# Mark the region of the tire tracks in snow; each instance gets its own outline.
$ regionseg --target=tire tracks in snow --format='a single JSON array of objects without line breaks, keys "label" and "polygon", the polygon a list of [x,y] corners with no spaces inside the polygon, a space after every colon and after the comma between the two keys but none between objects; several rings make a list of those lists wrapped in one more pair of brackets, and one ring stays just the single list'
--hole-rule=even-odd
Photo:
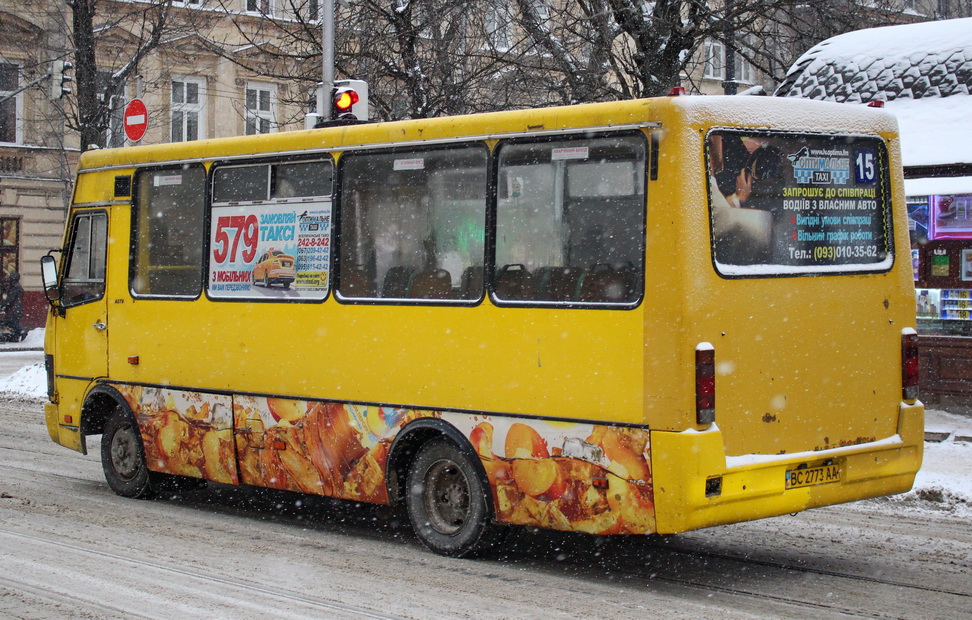
[{"label": "tire tracks in snow", "polygon": [[[206,586],[216,586],[220,588],[219,598],[228,598],[225,587],[240,594],[233,599],[241,603],[253,602],[254,607],[262,607],[264,612],[272,609],[276,617],[285,606],[281,604],[296,604],[304,608],[291,614],[295,618],[308,617],[308,613],[318,612],[323,617],[333,617],[336,613],[344,617],[367,618],[379,620],[398,620],[399,616],[394,616],[372,609],[290,591],[227,575],[219,575],[181,567],[177,567],[82,546],[64,541],[24,533],[0,528],[0,536],[14,542],[35,546],[47,546],[88,559],[95,565],[108,561],[151,572],[167,574],[170,578],[174,575],[187,580],[198,587],[190,588],[197,593],[207,593],[213,591]],[[61,581],[57,577],[49,584],[32,583],[22,579],[12,580],[4,575],[0,583],[9,583],[8,588],[19,584],[26,592],[44,599],[83,601],[87,605],[94,605],[108,610],[124,612],[127,617],[133,611],[103,604],[88,597],[64,594],[55,589]],[[261,595],[265,600],[255,600],[254,594]]]}]

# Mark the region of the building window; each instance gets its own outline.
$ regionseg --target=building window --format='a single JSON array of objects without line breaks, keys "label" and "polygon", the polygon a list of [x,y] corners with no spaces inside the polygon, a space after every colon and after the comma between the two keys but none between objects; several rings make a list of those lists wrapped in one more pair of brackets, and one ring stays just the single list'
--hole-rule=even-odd
[{"label": "building window", "polygon": [[752,63],[740,53],[741,49],[751,50],[753,48],[747,37],[740,37],[736,46],[736,51],[734,55],[735,75],[735,80],[740,83],[751,84],[755,83],[755,69]]},{"label": "building window", "polygon": [[274,86],[249,83],[246,89],[245,112],[245,135],[252,135],[269,133],[275,131],[275,119],[276,95]]},{"label": "building window", "polygon": [[272,0],[246,0],[246,12],[259,13],[268,16],[273,16],[273,11],[274,9]]},{"label": "building window", "polygon": [[712,40],[707,40],[704,45],[704,70],[703,77],[709,79],[725,79],[725,47],[721,42]]},{"label": "building window", "polygon": [[171,142],[191,141],[205,138],[205,81],[200,78],[176,78],[171,83]]},{"label": "building window", "polygon": [[0,218],[0,265],[2,265],[2,275],[6,276],[19,271],[19,218]]},{"label": "building window", "polygon": [[508,51],[511,47],[511,28],[509,8],[504,2],[498,2],[488,8],[486,14],[486,32],[488,39],[490,45],[498,51]]},{"label": "building window", "polygon": [[[0,103],[0,143],[19,143],[18,113],[21,103],[21,95],[17,94]],[[19,67],[13,64],[1,63],[0,68],[0,98],[10,95],[19,87]]]}]

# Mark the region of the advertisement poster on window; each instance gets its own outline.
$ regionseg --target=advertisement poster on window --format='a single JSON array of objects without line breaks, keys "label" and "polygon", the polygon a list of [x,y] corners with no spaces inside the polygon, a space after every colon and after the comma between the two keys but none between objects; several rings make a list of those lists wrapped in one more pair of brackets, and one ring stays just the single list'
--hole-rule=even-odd
[{"label": "advertisement poster on window", "polygon": [[208,288],[209,296],[214,298],[296,300],[320,300],[326,296],[329,282],[330,261],[331,201],[215,207],[212,211]]},{"label": "advertisement poster on window", "polygon": [[892,261],[892,241],[888,233],[887,151],[882,141],[876,138],[725,130],[710,131],[707,143],[713,242],[716,266],[722,275],[741,276],[807,273],[879,271],[889,269]]},{"label": "advertisement poster on window", "polygon": [[952,239],[967,239],[972,240],[972,195],[952,195],[930,196],[928,220],[929,239],[935,240]]}]

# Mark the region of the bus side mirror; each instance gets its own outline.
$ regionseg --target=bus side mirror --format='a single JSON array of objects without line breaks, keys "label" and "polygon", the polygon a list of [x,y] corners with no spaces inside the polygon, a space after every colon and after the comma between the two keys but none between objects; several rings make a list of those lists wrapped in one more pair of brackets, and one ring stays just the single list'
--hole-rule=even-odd
[{"label": "bus side mirror", "polygon": [[49,302],[53,303],[60,300],[60,289],[57,272],[57,264],[55,258],[50,255],[41,256],[41,271],[43,282],[45,295]]}]

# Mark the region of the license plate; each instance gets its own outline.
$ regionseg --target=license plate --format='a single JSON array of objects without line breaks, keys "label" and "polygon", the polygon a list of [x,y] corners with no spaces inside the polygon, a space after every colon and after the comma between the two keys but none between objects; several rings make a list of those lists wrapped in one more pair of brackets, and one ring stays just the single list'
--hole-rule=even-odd
[{"label": "license plate", "polygon": [[831,483],[835,483],[840,481],[840,466],[836,464],[834,464],[810,468],[786,470],[786,489],[796,488]]}]

